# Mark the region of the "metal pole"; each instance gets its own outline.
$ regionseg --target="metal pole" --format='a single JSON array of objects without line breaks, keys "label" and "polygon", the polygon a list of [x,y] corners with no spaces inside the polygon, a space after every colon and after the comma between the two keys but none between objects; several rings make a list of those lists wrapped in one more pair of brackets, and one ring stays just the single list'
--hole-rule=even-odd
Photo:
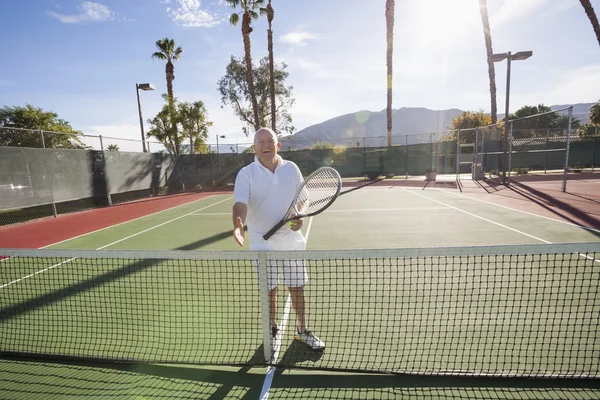
[{"label": "metal pole", "polygon": [[141,136],[143,148],[143,152],[147,152],[146,148],[144,131],[143,126],[143,121],[141,107],[139,92],[139,86],[136,82],[136,92],[138,105],[139,117],[140,122]]},{"label": "metal pole", "polygon": [[[102,137],[103,136],[99,135],[101,151],[102,159],[102,165],[103,171],[106,177],[106,167],[104,151]],[[109,206],[112,206],[112,201],[109,189],[107,183],[106,193]]]},{"label": "metal pole", "polygon": [[44,135],[42,130],[40,130],[40,134],[42,146],[42,148],[43,148],[47,147],[45,145]]},{"label": "metal pole", "polygon": [[507,173],[508,159],[507,155],[508,145],[508,129],[507,124],[509,116],[509,109],[510,87],[511,58],[511,53],[510,50],[507,54],[507,67],[506,90],[505,115],[504,118],[504,130],[503,153],[503,184],[507,184]]},{"label": "metal pole", "polygon": [[548,161],[548,153],[549,135],[549,130],[547,130],[545,146],[545,166],[544,171],[545,175],[547,173]]},{"label": "metal pole", "polygon": [[596,150],[597,145],[598,137],[594,137],[594,141],[592,159],[592,167],[591,171],[593,174],[595,166]]},{"label": "metal pole", "polygon": [[573,107],[571,106],[568,110],[568,126],[567,131],[566,150],[564,170],[564,174],[562,190],[564,192],[566,192],[567,182],[567,177],[569,162],[570,139],[572,124],[572,115]]},{"label": "metal pole", "polygon": [[221,171],[220,157],[219,144],[219,136],[217,133],[216,137],[217,145],[217,156],[218,164],[219,174]]},{"label": "metal pole", "polygon": [[510,145],[509,151],[508,172],[508,184],[510,185],[511,172],[512,166],[512,157],[513,139],[512,135],[513,131],[513,121],[509,122],[509,147]]},{"label": "metal pole", "polygon": [[408,145],[408,135],[405,135],[406,156],[405,163],[405,171],[406,173],[405,178],[408,179],[408,164],[409,160]]}]

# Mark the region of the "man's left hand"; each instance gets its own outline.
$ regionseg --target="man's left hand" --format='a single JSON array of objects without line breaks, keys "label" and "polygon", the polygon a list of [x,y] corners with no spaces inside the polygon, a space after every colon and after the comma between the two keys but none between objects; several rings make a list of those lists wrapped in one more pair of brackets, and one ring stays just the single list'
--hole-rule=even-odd
[{"label": "man's left hand", "polygon": [[303,220],[301,219],[296,219],[291,221],[290,220],[289,226],[290,224],[290,228],[292,231],[296,231],[300,230],[303,224]]}]

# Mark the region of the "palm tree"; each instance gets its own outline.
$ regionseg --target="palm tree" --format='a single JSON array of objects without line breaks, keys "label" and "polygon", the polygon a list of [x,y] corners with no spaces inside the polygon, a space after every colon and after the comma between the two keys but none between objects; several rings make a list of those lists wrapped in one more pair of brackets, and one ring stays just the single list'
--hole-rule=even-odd
[{"label": "palm tree", "polygon": [[494,62],[492,60],[492,53],[493,55],[491,33],[489,22],[487,6],[487,0],[479,0],[480,12],[482,21],[487,57],[488,70],[491,102],[491,119],[493,125],[497,123],[497,108],[496,95],[495,72]]},{"label": "palm tree", "polygon": [[173,87],[172,83],[175,78],[173,60],[179,60],[183,51],[181,46],[175,47],[175,43],[173,39],[170,39],[166,38],[161,39],[156,42],[156,47],[160,50],[152,54],[153,59],[165,60],[167,61],[165,69],[167,85],[167,92],[169,100],[173,101],[174,98],[173,93]]},{"label": "palm tree", "polygon": [[600,25],[597,17],[591,4],[590,0],[580,0],[580,2],[584,9],[591,23],[599,43],[600,45]]},{"label": "palm tree", "polygon": [[386,0],[386,8],[385,12],[386,20],[386,33],[387,51],[386,55],[387,71],[387,122],[388,144],[389,148],[392,144],[392,87],[393,65],[393,39],[394,17],[395,0]]},{"label": "palm tree", "polygon": [[267,16],[269,26],[268,33],[268,41],[269,63],[270,96],[271,104],[271,126],[273,131],[277,133],[276,126],[276,115],[275,92],[274,65],[273,48],[273,40],[272,23],[274,16],[274,11],[270,0],[265,11]]},{"label": "palm tree", "polygon": [[[264,0],[224,0],[233,8],[237,8],[239,5],[242,9],[242,22],[241,29],[243,37],[247,75],[248,85],[248,89],[251,99],[253,111],[254,125],[255,129],[260,129],[260,122],[258,110],[258,105],[255,93],[252,64],[250,34],[253,30],[251,26],[252,19],[258,19],[259,15],[255,10],[260,10],[260,6],[264,5]],[[235,27],[239,21],[239,13],[233,13],[230,18],[230,23]]]},{"label": "palm tree", "polygon": [[[171,115],[172,127],[172,132],[175,137],[177,128],[176,125],[175,110],[173,90],[173,85],[172,83],[175,78],[173,60],[179,60],[183,51],[181,46],[176,47],[174,40],[165,37],[157,41],[156,42],[156,47],[160,50],[152,54],[153,59],[165,60],[167,61],[165,69],[166,74],[167,88],[168,102]],[[177,145],[175,149],[175,154],[179,154],[179,148]]]}]

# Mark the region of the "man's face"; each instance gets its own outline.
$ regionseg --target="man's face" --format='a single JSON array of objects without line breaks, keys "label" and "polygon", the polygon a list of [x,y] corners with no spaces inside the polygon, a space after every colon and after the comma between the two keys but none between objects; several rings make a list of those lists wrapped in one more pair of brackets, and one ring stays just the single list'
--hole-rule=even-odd
[{"label": "man's face", "polygon": [[255,152],[260,161],[264,161],[268,162],[273,160],[276,156],[280,146],[280,144],[272,134],[268,131],[259,131],[255,137]]}]

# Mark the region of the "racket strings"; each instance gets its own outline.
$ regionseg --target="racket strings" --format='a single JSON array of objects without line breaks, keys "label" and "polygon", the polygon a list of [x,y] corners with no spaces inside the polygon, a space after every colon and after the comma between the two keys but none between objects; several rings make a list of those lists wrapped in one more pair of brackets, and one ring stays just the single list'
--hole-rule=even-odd
[{"label": "racket strings", "polygon": [[304,187],[298,196],[296,209],[302,214],[309,214],[318,211],[329,204],[330,201],[337,196],[340,184],[340,179],[338,174],[334,171],[326,169],[315,174],[305,181]]}]

